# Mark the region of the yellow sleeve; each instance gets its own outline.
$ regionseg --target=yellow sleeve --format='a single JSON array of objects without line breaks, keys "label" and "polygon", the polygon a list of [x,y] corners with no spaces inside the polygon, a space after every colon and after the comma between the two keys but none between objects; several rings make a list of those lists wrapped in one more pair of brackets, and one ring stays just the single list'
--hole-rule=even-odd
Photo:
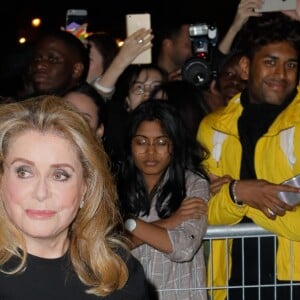
[{"label": "yellow sleeve", "polygon": [[212,153],[213,145],[213,136],[214,130],[213,130],[211,125],[213,116],[213,114],[209,114],[202,120],[199,126],[197,134],[197,141],[207,149],[209,153],[208,157],[203,163],[208,172],[219,176],[221,176],[224,174],[220,174],[220,170],[217,165],[211,154]]},{"label": "yellow sleeve", "polygon": [[247,213],[250,207],[246,205],[241,206],[234,203],[231,198],[229,192],[229,184],[224,184],[219,193],[211,197],[208,203],[208,221],[209,225],[231,225],[239,223]]},{"label": "yellow sleeve", "polygon": [[260,210],[250,207],[246,215],[253,220],[253,222],[269,231],[291,240],[300,241],[300,206],[298,206],[295,211],[287,211],[285,215],[281,217],[282,216],[277,216],[275,220],[272,220],[265,216]]},{"label": "yellow sleeve", "polygon": [[[240,222],[245,215],[248,210],[248,206],[239,206],[234,203],[231,198],[229,194],[229,184],[224,184],[220,191],[209,200],[208,221],[209,225],[223,225],[228,224],[232,225]],[[205,117],[200,124],[197,134],[197,139],[209,152],[208,158],[204,161],[204,165],[210,174],[213,174],[219,176],[223,176],[227,173],[217,163],[211,154],[213,147],[213,138],[212,138],[214,130],[212,129],[212,125],[214,121],[215,116],[211,114]]]}]

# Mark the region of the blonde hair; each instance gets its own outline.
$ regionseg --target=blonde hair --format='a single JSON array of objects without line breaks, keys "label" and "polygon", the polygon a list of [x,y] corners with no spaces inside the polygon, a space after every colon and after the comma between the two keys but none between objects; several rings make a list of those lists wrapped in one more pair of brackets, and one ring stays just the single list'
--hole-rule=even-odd
[{"label": "blonde hair", "polygon": [[[70,141],[76,149],[83,168],[84,178],[87,188],[84,207],[79,211],[74,221],[71,225],[69,235],[70,241],[69,254],[74,269],[81,281],[90,288],[86,292],[97,295],[105,296],[124,286],[128,278],[128,270],[123,260],[118,254],[118,250],[126,247],[121,234],[119,234],[118,228],[121,224],[121,218],[117,203],[117,194],[112,176],[109,169],[109,160],[102,146],[84,118],[69,104],[61,98],[53,96],[42,96],[15,103],[0,105],[0,177],[3,177],[3,165],[9,149],[10,140],[28,130],[35,130],[41,132],[54,132]],[[21,233],[7,217],[2,201],[0,201],[0,265],[3,266],[12,256],[17,256],[21,259],[19,265],[8,274],[15,274],[22,271],[26,266],[27,253],[25,243]],[[8,273],[2,267],[0,271]]]}]

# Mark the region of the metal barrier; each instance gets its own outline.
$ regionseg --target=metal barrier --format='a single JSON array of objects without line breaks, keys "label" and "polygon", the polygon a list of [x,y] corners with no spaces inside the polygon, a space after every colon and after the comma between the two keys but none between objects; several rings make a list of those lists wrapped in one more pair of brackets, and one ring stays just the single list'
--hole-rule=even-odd
[{"label": "metal barrier", "polygon": [[[242,300],[246,299],[257,300],[300,300],[294,297],[292,287],[300,285],[300,284],[291,281],[287,282],[278,282],[276,278],[276,263],[274,263],[274,272],[273,277],[270,282],[266,284],[261,281],[261,273],[257,274],[257,283],[249,285],[245,281],[245,275],[247,271],[245,267],[245,261],[242,261],[241,284],[235,285],[229,284],[229,275],[227,277],[224,285],[216,286],[211,285],[213,274],[211,272],[207,279],[208,283],[207,287],[196,287],[192,289],[194,292],[205,289],[207,292],[209,300],[224,300],[237,299]],[[235,239],[240,239],[242,252],[240,257],[244,258],[244,244],[247,239],[256,239],[258,247],[256,256],[260,257],[262,249],[263,240],[267,238],[272,240],[274,246],[272,251],[276,262],[277,239],[275,235],[252,223],[245,223],[232,226],[209,226],[204,239],[204,250],[206,259],[207,267],[212,269],[214,262],[207,259],[213,246],[213,241],[225,241],[226,249],[230,249],[229,244]],[[290,297],[280,298],[278,294],[278,289],[283,287],[288,287]],[[258,292],[257,296],[249,299],[249,295],[245,297],[246,292],[250,289],[256,289]],[[230,259],[229,254],[227,250],[225,257],[226,273],[229,274]],[[267,288],[272,290],[272,297],[265,297],[261,291]],[[230,293],[233,289],[239,290],[241,296],[231,298]],[[166,290],[159,290],[160,299],[165,299],[163,295],[169,291]],[[261,270],[261,265],[262,261],[259,257],[257,261],[258,266],[258,270]]]},{"label": "metal barrier", "polygon": [[[285,282],[278,282],[276,276],[277,272],[276,268],[277,240],[276,235],[271,233],[252,223],[245,223],[232,226],[209,226],[205,238],[207,258],[212,248],[213,241],[219,241],[223,240],[225,242],[226,256],[225,264],[226,266],[226,284],[222,286],[214,286],[212,285],[207,287],[208,291],[209,299],[214,300],[224,300],[227,295],[227,300],[233,299],[274,300],[280,299],[285,300],[293,300],[297,298],[293,293],[293,287],[300,284],[291,281]],[[229,244],[234,240],[239,241],[241,253],[241,274],[240,283],[229,284],[230,260],[228,248],[230,250]],[[254,279],[255,283],[250,283],[245,280],[247,270],[245,258],[245,243],[251,239],[254,239],[257,246],[254,251],[253,256],[257,256],[257,275]],[[263,265],[266,253],[262,254],[264,244],[266,239],[268,239],[268,243],[272,245],[272,252],[268,255],[274,257],[272,277],[266,282],[263,281],[263,272],[265,272]],[[214,262],[207,259],[207,268],[212,269]],[[212,281],[213,275],[211,271],[208,279],[207,277],[208,283]],[[284,299],[279,293],[282,289],[285,289]],[[293,269],[292,263],[290,263],[290,268]],[[286,296],[287,289],[289,296]],[[293,247],[291,247],[291,252],[293,252]],[[254,296],[249,296],[252,292]]]}]

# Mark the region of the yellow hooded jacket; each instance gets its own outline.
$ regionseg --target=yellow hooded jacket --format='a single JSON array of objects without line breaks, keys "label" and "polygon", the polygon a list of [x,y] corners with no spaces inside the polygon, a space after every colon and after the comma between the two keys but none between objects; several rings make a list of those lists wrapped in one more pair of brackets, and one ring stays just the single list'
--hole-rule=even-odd
[{"label": "yellow hooded jacket", "polygon": [[[282,280],[295,280],[300,281],[300,205],[295,211],[287,212],[283,217],[277,216],[275,220],[269,219],[259,210],[246,205],[238,206],[232,200],[229,193],[229,184],[224,184],[220,192],[211,198],[209,202],[208,221],[210,225],[231,225],[239,223],[245,215],[252,219],[254,223],[278,235],[277,266],[277,279]],[[300,90],[298,86],[298,92],[296,96],[286,109],[279,114],[266,133],[256,142],[254,162],[257,178],[266,180],[273,183],[280,183],[300,173]],[[229,102],[227,106],[207,115],[202,121],[198,130],[197,139],[211,152],[205,163],[209,173],[219,176],[229,175],[235,179],[239,179],[242,150],[238,134],[237,124],[243,108],[240,102],[240,93]],[[213,262],[213,270],[208,269],[208,287],[226,286],[227,280],[230,276],[231,256],[226,264],[226,253],[230,253],[232,242],[226,243],[222,240],[217,240],[213,242],[211,255]],[[226,289],[215,290],[213,299],[220,300],[226,299]],[[294,241],[292,253],[290,240]],[[290,261],[294,266],[290,269]],[[228,262],[229,269],[225,268]]]}]

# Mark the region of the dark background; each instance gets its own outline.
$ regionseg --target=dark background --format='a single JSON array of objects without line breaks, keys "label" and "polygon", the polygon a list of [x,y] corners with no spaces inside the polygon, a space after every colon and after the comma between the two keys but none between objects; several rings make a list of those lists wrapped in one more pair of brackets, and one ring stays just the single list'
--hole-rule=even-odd
[{"label": "dark background", "polygon": [[[0,28],[1,40],[5,41],[0,49],[9,50],[17,44],[18,37],[24,35],[29,42],[34,41],[43,28],[56,27],[64,26],[65,22],[65,16],[67,8],[84,8],[88,10],[89,16],[89,31],[108,31],[116,37],[125,38],[125,15],[128,13],[140,13],[147,12],[151,14],[151,20],[153,25],[157,27],[161,22],[165,23],[175,19],[182,20],[188,23],[199,23],[204,22],[216,24],[219,30],[219,36],[223,36],[234,17],[239,0],[177,0],[176,2],[169,0],[110,0],[102,1],[98,0],[88,1],[69,1],[63,0],[57,4],[60,0],[46,1],[41,1],[37,5],[37,1],[27,0],[21,4],[9,0],[5,2],[5,7],[0,9],[2,17],[0,20]],[[40,17],[43,23],[40,29],[33,29],[30,22],[33,17]]]}]

